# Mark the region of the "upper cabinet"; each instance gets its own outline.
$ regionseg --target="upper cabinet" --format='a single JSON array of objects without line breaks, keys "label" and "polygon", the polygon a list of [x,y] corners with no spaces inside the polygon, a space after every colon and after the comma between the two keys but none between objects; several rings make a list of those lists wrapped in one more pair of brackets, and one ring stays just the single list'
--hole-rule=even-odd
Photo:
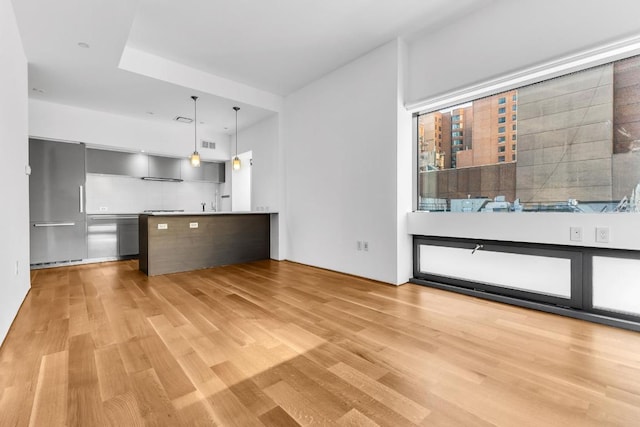
[{"label": "upper cabinet", "polygon": [[225,170],[224,163],[202,162],[200,167],[191,166],[189,159],[148,155],[140,153],[132,153],[88,148],[86,156],[87,160],[86,165],[87,173],[119,175],[141,178],[152,178],[172,180],[197,181],[220,183],[225,183]]},{"label": "upper cabinet", "polygon": [[216,163],[204,162],[201,167],[203,170],[204,177],[203,178],[204,181],[219,183],[225,183],[225,167],[224,163]]},{"label": "upper cabinet", "polygon": [[219,183],[225,183],[225,172],[224,163],[205,162],[201,162],[200,167],[193,167],[188,159],[181,160],[181,175],[183,180],[188,181],[201,181]]},{"label": "upper cabinet", "polygon": [[148,177],[155,178],[170,179],[181,180],[181,174],[180,159],[149,155],[149,168]]},{"label": "upper cabinet", "polygon": [[181,176],[183,180],[188,181],[200,181],[204,180],[204,168],[202,167],[203,163],[201,163],[201,167],[193,167],[191,164],[189,159],[182,159],[180,163],[181,171]]},{"label": "upper cabinet", "polygon": [[149,175],[149,169],[148,156],[140,153],[130,153],[95,149],[89,148],[87,151],[87,173],[94,173],[120,175],[135,177],[144,177]]}]

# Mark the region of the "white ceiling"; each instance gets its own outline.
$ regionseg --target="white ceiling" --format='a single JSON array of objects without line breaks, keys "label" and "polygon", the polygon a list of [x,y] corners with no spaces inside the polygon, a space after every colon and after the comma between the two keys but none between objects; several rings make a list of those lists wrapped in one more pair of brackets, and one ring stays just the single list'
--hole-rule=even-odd
[{"label": "white ceiling", "polygon": [[[199,119],[220,133],[235,126],[233,105],[240,105],[239,125],[244,128],[278,111],[257,100],[266,93],[278,99],[398,36],[410,37],[419,32],[434,31],[462,14],[470,13],[489,0],[322,0],[55,0],[12,0],[29,65],[29,84],[32,89],[30,96],[37,99],[125,115],[147,120],[170,120],[179,115],[191,117],[193,113],[192,95],[199,95],[198,113]],[[132,72],[132,67],[118,67],[126,49],[149,54],[185,66],[200,77],[189,81],[189,72],[180,79],[163,78],[162,70],[155,73]],[[235,97],[232,91],[225,87],[240,89],[246,95]],[[78,47],[79,42],[88,43],[90,48]],[[216,84],[206,84],[208,79]]]}]

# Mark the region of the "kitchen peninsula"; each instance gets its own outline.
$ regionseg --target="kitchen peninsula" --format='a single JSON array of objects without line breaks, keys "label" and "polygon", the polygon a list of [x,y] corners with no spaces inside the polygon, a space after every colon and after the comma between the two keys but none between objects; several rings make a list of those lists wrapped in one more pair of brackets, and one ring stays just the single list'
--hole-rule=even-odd
[{"label": "kitchen peninsula", "polygon": [[199,212],[195,213],[173,212],[164,213],[146,213],[139,216],[139,269],[150,276],[188,271],[270,258],[270,224],[272,212]]}]

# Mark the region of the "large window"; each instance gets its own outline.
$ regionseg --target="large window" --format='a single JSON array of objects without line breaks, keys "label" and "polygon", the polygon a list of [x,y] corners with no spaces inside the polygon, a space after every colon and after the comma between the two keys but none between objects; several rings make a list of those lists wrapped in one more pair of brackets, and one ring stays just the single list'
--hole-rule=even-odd
[{"label": "large window", "polygon": [[[458,199],[473,199],[477,211],[507,210],[511,211],[636,212],[640,210],[640,57],[633,57],[489,96],[437,111],[428,111],[418,115],[419,209],[431,210],[436,206],[448,210],[461,204],[451,202]],[[441,122],[444,128],[441,141],[429,130],[428,123]],[[454,123],[464,123],[465,135],[452,131]],[[504,117],[506,111],[518,112],[517,127],[515,114]],[[511,144],[504,144],[506,138],[510,138]]]}]

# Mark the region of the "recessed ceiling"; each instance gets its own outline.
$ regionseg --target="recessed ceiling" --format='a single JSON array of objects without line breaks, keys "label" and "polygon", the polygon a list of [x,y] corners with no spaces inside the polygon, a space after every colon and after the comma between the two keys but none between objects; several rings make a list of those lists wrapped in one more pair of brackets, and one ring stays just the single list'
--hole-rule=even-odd
[{"label": "recessed ceiling", "polygon": [[[198,117],[217,132],[234,127],[233,105],[243,108],[238,120],[240,128],[256,123],[277,111],[247,97],[233,97],[234,91],[219,91],[202,83],[202,75],[217,79],[218,85],[234,83],[244,91],[273,94],[274,99],[284,96],[396,37],[436,28],[480,6],[481,0],[402,0],[326,0],[320,1],[298,0],[56,0],[12,0],[29,66],[29,94],[33,98],[149,120],[171,120],[178,115],[190,117],[193,110],[191,95],[198,95]],[[200,81],[162,79],[162,72],[155,74],[132,72],[133,68],[118,68],[126,50],[148,53],[200,72]]]},{"label": "recessed ceiling", "polygon": [[297,0],[237,0],[231,1],[175,0],[142,0],[129,36],[128,45],[210,73],[234,80],[280,95],[286,95],[361,55],[399,36],[409,34],[426,27],[437,25],[443,20],[464,12],[475,1],[419,0],[325,0],[321,1]]}]

